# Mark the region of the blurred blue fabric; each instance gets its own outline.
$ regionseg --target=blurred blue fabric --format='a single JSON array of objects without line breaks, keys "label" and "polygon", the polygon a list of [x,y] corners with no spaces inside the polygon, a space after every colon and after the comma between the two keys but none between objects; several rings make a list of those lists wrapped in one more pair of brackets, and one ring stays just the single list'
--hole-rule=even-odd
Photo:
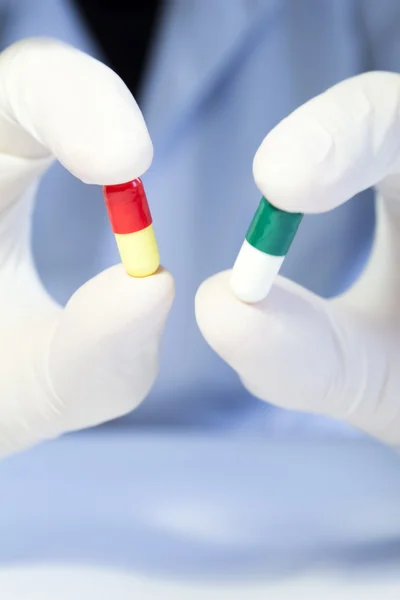
[{"label": "blurred blue fabric", "polygon": [[[297,106],[340,80],[369,69],[400,70],[400,3],[396,0],[363,0],[228,0],[170,0],[156,38],[141,103],[155,146],[155,163],[144,177],[164,264],[176,277],[177,295],[164,340],[160,376],[149,398],[124,422],[134,424],[244,428],[263,431],[276,411],[247,395],[234,373],[207,347],[196,326],[193,307],[195,291],[204,278],[231,266],[260,196],[252,177],[252,157],[266,133]],[[58,300],[64,303],[79,284],[119,260],[99,189],[81,184],[56,164],[43,181],[34,218],[34,254],[45,285]],[[306,217],[284,265],[282,273],[326,297],[346,289],[362,267],[370,249],[374,220],[372,192],[367,192],[329,214]],[[74,7],[68,0],[2,0],[1,43],[3,47],[24,36],[45,35],[65,40],[102,59]],[[282,419],[292,418],[283,412]]]},{"label": "blurred blue fabric", "polygon": [[[158,578],[198,581],[243,582],[287,580],[299,573],[316,573],[327,568],[332,577],[355,583],[358,578],[365,583],[376,576],[387,578],[393,569],[399,583],[400,563],[400,461],[393,451],[370,441],[349,440],[334,444],[335,435],[317,441],[298,436],[261,439],[181,432],[177,434],[103,432],[69,437],[44,445],[0,463],[1,496],[0,501],[0,568],[5,569],[12,564],[57,565],[98,565],[100,569],[113,567]],[[60,578],[60,589],[68,582]],[[139,595],[140,600],[157,597]],[[47,598],[44,589],[40,598]]]},{"label": "blurred blue fabric", "polygon": [[[170,0],[158,33],[141,103],[155,146],[155,161],[144,179],[150,201],[163,262],[176,278],[177,296],[165,336],[159,380],[147,401],[114,432],[106,429],[70,436],[34,449],[0,464],[0,564],[62,562],[116,566],[161,576],[197,579],[273,579],[324,565],[351,578],[372,574],[375,566],[400,564],[399,461],[395,453],[370,441],[344,439],[346,431],[328,420],[273,409],[246,394],[236,377],[207,346],[196,327],[193,308],[194,293],[204,277],[231,266],[260,196],[252,179],[252,157],[265,134],[295,107],[342,79],[372,68],[400,70],[400,2],[394,0],[179,0]],[[82,184],[56,164],[43,180],[34,217],[33,247],[39,272],[50,292],[62,303],[87,279],[119,260],[99,188]],[[306,217],[284,266],[284,274],[326,297],[345,289],[361,270],[370,249],[374,221],[373,196],[368,191],[330,214]],[[0,41],[2,48],[22,37],[42,35],[57,37],[103,59],[70,0],[0,0]],[[211,428],[235,430],[234,436],[212,435]],[[178,427],[206,427],[209,432],[175,431]],[[151,429],[130,434],[134,426]],[[153,431],[157,425],[170,431]],[[342,441],[334,443],[339,429]]]}]

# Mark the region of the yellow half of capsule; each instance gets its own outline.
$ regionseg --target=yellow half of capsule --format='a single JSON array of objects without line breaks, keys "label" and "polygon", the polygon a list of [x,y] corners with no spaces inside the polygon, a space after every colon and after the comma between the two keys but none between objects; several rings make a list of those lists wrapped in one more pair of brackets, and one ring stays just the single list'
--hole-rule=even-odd
[{"label": "yellow half of capsule", "polygon": [[152,224],[146,228],[136,232],[125,234],[115,234],[116,240],[122,263],[130,276],[137,277],[146,277],[155,273],[159,267],[160,263],[159,253],[153,227]]}]

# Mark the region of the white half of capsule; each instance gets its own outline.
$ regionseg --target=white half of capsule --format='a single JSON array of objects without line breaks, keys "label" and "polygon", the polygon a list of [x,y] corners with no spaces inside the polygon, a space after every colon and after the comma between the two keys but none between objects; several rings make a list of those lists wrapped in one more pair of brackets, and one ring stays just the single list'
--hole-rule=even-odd
[{"label": "white half of capsule", "polygon": [[238,255],[232,270],[230,282],[231,288],[236,297],[242,301],[249,303],[254,303],[263,300],[268,294],[285,258],[284,256],[275,256],[264,253],[254,247],[245,240]]}]

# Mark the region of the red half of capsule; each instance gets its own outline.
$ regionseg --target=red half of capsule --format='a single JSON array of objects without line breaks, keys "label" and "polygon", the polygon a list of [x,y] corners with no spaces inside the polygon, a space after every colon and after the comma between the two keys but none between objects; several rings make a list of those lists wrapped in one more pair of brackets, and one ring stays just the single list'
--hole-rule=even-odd
[{"label": "red half of capsule", "polygon": [[145,192],[142,182],[139,178],[123,184],[103,186],[103,192],[108,213],[112,229],[115,234],[126,234],[135,232],[146,228],[152,224],[152,219]]}]

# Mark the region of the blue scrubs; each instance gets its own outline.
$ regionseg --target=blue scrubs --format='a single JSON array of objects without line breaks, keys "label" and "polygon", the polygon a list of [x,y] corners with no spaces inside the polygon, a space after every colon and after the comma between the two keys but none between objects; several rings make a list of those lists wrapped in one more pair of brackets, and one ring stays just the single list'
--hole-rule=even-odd
[{"label": "blue scrubs", "polygon": [[[155,145],[155,163],[144,177],[164,264],[176,278],[177,294],[164,339],[160,376],[150,396],[128,420],[133,424],[203,426],[266,431],[279,418],[292,420],[300,418],[270,408],[249,396],[234,373],[208,347],[196,327],[193,305],[196,289],[205,278],[232,265],[260,196],[252,179],[252,158],[265,134],[294,108],[342,79],[370,69],[400,70],[400,3],[396,0],[358,2],[354,0],[211,0],[168,1],[164,19],[158,32],[140,103]],[[58,166],[52,169],[41,187],[34,225],[34,253],[45,286],[63,303],[75,288],[102,269],[119,260],[99,189],[83,185]],[[306,217],[283,267],[283,274],[327,297],[347,288],[364,264],[370,248],[374,220],[372,194],[367,192],[329,214]],[[102,58],[69,0],[24,0],[3,2],[4,20],[0,38],[4,46],[24,36],[51,34]],[[314,422],[316,418],[302,417],[304,424]]]},{"label": "blue scrubs", "polygon": [[[391,0],[170,0],[155,46],[141,102],[155,145],[155,161],[145,178],[163,261],[176,278],[177,294],[164,341],[160,377],[148,400],[118,428],[68,436],[55,444],[46,444],[1,464],[0,563],[27,561],[110,565],[178,577],[246,579],[284,576],[323,564],[352,577],[361,566],[371,573],[371,559],[398,567],[399,503],[399,462],[389,450],[363,441],[334,444],[324,427],[333,427],[332,422],[270,408],[246,394],[233,372],[207,346],[196,327],[193,306],[195,291],[205,277],[231,266],[260,197],[252,178],[252,157],[265,134],[294,108],[338,81],[369,69],[400,70],[400,2]],[[56,165],[43,180],[34,219],[34,252],[40,274],[49,290],[63,303],[89,277],[119,260],[99,189],[82,184]],[[283,268],[287,276],[328,297],[345,288],[360,270],[369,252],[374,219],[371,193],[366,193],[328,214],[306,217]],[[3,47],[24,36],[47,35],[62,39],[102,58],[69,0],[0,0],[0,39]],[[234,430],[235,435],[210,435],[210,428]],[[188,427],[203,427],[200,436]]]}]

